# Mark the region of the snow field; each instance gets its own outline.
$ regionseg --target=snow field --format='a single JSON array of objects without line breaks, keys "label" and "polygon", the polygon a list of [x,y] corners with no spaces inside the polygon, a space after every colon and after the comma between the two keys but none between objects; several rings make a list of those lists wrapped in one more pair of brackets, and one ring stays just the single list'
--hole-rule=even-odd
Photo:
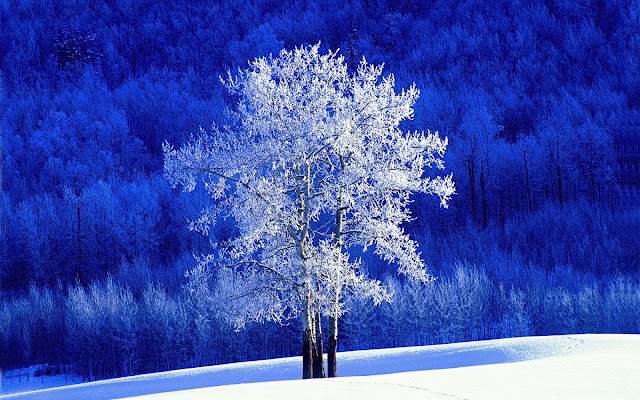
[{"label": "snow field", "polygon": [[348,352],[338,354],[340,379],[298,380],[301,373],[301,361],[299,357],[232,364],[174,371],[101,381],[0,397],[5,399],[103,399],[132,398],[149,400],[188,399],[241,399],[245,398],[268,399],[306,399],[379,399],[639,399],[640,392],[640,335],[572,335],[560,336],[517,338],[432,346]]}]

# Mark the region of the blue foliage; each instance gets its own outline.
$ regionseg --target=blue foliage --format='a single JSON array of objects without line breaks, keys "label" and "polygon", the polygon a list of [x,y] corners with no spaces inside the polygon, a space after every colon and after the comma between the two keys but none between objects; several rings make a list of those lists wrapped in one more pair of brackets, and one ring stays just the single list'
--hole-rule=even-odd
[{"label": "blue foliage", "polygon": [[[183,272],[193,265],[191,254],[207,253],[211,241],[224,240],[236,234],[232,220],[220,223],[210,238],[191,233],[185,228],[207,201],[206,193],[177,193],[162,178],[161,143],[181,143],[192,133],[224,120],[225,97],[218,77],[254,58],[320,40],[324,48],[340,48],[351,70],[363,56],[372,64],[384,63],[403,87],[414,81],[422,93],[413,118],[402,129],[437,130],[450,141],[447,163],[459,190],[449,209],[433,211],[432,199],[416,195],[412,208],[415,219],[404,226],[419,242],[426,262],[441,279],[425,288],[381,275],[383,268],[361,253],[367,271],[397,290],[396,308],[370,309],[353,298],[341,341],[345,349],[440,342],[516,335],[579,332],[638,332],[638,266],[640,262],[640,78],[638,67],[640,14],[635,1],[509,1],[479,2],[372,0],[258,1],[92,1],[89,5],[69,1],[0,0],[0,295],[0,353],[5,367],[40,362],[77,365],[77,372],[88,378],[295,353],[291,345],[292,328],[269,326],[236,335],[219,320],[200,320],[188,311],[193,305],[180,289]],[[60,341],[70,333],[81,338],[91,321],[111,328],[122,341],[117,345],[96,337],[95,345],[109,354],[109,362],[92,359],[90,343],[75,350]],[[97,300],[110,304],[109,313],[78,323],[82,305],[96,307]],[[451,308],[473,294],[484,307],[472,311]],[[266,336],[277,343],[278,350],[256,347]],[[116,319],[120,308],[132,307],[128,322]],[[157,333],[158,323],[175,328]]]}]

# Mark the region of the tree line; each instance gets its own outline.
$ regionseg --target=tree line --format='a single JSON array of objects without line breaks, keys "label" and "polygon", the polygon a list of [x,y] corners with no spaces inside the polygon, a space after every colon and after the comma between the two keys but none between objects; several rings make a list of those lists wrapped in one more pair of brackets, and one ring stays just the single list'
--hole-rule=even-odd
[{"label": "tree line", "polygon": [[[151,283],[133,290],[127,283],[129,276],[118,274],[87,286],[73,285],[63,288],[31,288],[27,294],[0,302],[0,346],[5,370],[30,365],[42,365],[43,372],[72,374],[88,380],[240,361],[299,355],[299,321],[295,320],[283,327],[275,323],[254,324],[239,332],[222,319],[205,319],[197,312],[199,299],[181,291]],[[402,346],[425,345],[520,336],[577,333],[640,333],[640,281],[626,276],[597,278],[569,267],[558,267],[548,273],[527,265],[505,260],[495,260],[491,263],[479,265],[460,263],[449,266],[434,283],[424,284],[387,276],[382,281],[394,293],[393,302],[374,307],[359,297],[347,297],[346,303],[350,311],[341,321],[338,344],[340,351]],[[511,274],[518,275],[526,286],[510,284]],[[137,267],[140,273],[152,273],[147,265],[140,263]]]}]

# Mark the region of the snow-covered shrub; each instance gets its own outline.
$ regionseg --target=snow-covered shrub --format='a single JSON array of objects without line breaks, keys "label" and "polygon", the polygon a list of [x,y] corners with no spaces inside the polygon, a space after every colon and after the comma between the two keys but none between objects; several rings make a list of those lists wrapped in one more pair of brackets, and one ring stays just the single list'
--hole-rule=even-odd
[{"label": "snow-covered shrub", "polygon": [[439,336],[443,343],[467,340],[477,340],[486,337],[485,324],[486,315],[491,288],[490,283],[485,272],[473,266],[458,264],[451,277],[443,279],[437,281],[436,300],[435,302],[439,320]]},{"label": "snow-covered shrub", "polygon": [[607,331],[615,333],[638,333],[640,326],[640,286],[636,283],[627,278],[620,277],[616,279],[607,286],[605,297],[605,304],[604,306],[607,319]]},{"label": "snow-covered shrub", "polygon": [[598,284],[595,282],[590,285],[586,285],[577,293],[576,310],[577,316],[576,329],[576,333],[600,333],[605,331],[604,314],[604,302]]},{"label": "snow-covered shrub", "polygon": [[510,337],[527,336],[531,334],[531,322],[527,311],[526,298],[524,292],[518,289],[512,288],[507,292],[501,284],[499,290],[502,309],[502,319],[500,322],[500,329],[499,333],[501,337]]},{"label": "snow-covered shrub", "polygon": [[569,292],[564,287],[559,287],[548,291],[543,300],[543,306],[544,318],[546,322],[545,327],[545,334],[566,334],[575,331],[576,322],[575,305],[575,300]]},{"label": "snow-covered shrub", "polygon": [[180,367],[187,357],[189,337],[187,334],[188,330],[188,314],[180,297],[171,297],[164,288],[150,284],[142,295],[140,307],[139,345],[141,368],[145,371],[154,371],[174,369]]},{"label": "snow-covered shrub", "polygon": [[75,362],[77,373],[87,380],[114,376],[129,375],[136,372],[136,359],[139,308],[130,291],[114,283],[109,277],[104,284],[95,283],[87,290],[80,286],[71,287],[68,292],[66,321],[68,333],[68,347]]}]

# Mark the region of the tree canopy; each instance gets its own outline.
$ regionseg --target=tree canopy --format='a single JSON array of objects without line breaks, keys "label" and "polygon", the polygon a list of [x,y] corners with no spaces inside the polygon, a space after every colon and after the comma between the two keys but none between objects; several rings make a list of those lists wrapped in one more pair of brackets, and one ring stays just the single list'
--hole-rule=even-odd
[{"label": "tree canopy", "polygon": [[448,143],[435,133],[404,133],[399,128],[400,122],[412,117],[414,104],[419,94],[415,86],[396,94],[393,75],[382,77],[382,67],[371,66],[364,59],[354,73],[349,73],[343,57],[334,52],[319,55],[319,45],[281,51],[277,57],[255,59],[248,68],[223,80],[230,94],[238,98],[227,125],[202,133],[178,150],[165,143],[165,172],[171,183],[193,191],[200,176],[213,200],[191,227],[205,233],[220,218],[232,218],[238,226],[238,235],[223,244],[217,253],[204,258],[202,264],[193,272],[198,281],[211,264],[225,272],[213,271],[219,292],[236,300],[231,319],[240,327],[248,320],[279,320],[304,315],[303,330],[313,331],[313,314],[339,316],[342,312],[339,293],[345,287],[379,303],[389,295],[378,281],[363,274],[357,260],[352,261],[342,247],[372,247],[378,256],[397,265],[400,273],[427,282],[428,276],[415,243],[400,226],[410,219],[410,194],[415,193],[436,194],[444,207],[455,190],[451,175],[426,177],[426,167],[444,168],[443,156]]}]

